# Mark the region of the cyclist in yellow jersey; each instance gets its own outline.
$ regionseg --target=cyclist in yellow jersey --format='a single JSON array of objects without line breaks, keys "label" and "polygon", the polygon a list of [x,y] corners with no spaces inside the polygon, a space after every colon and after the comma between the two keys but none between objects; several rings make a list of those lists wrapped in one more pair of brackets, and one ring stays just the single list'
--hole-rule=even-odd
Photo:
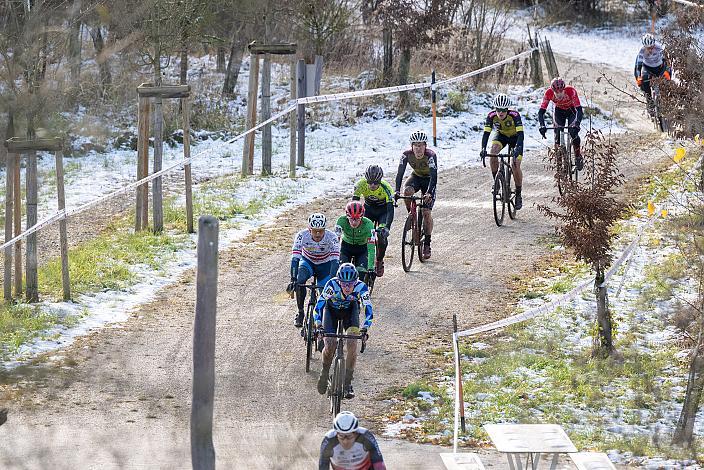
[{"label": "cyclist in yellow jersey", "polygon": [[378,232],[376,256],[378,261],[377,265],[376,274],[379,277],[383,276],[384,270],[383,260],[388,243],[388,238],[389,232],[394,215],[393,198],[393,191],[389,183],[383,180],[383,170],[379,165],[371,164],[365,172],[365,177],[356,183],[352,200],[360,200],[363,196],[364,200],[364,215],[373,222],[376,222],[379,228]]},{"label": "cyclist in yellow jersey", "polygon": [[[486,120],[482,142],[482,149],[480,155],[483,159],[487,154],[486,149],[491,132],[495,131],[494,139],[491,146],[490,155],[497,155],[506,145],[513,146],[512,160],[511,164],[516,186],[515,210],[522,209],[522,195],[521,195],[523,176],[520,164],[522,159],[524,135],[522,122],[520,114],[516,111],[508,109],[511,103],[510,98],[504,94],[498,94],[493,100],[494,110],[489,113]],[[492,174],[492,181],[494,181],[499,168],[498,157],[490,157],[490,166]]]}]

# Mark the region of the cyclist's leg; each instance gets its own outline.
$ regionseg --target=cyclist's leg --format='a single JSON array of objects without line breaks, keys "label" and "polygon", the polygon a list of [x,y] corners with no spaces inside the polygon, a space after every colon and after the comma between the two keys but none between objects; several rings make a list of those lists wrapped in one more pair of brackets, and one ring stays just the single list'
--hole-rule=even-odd
[{"label": "cyclist's leg", "polygon": [[[556,107],[554,112],[554,116],[553,120],[555,129],[554,130],[555,148],[559,148],[560,140],[560,131],[559,127],[563,127],[567,125],[567,121],[568,115],[567,111]],[[565,142],[562,144],[567,145],[567,143]]]},{"label": "cyclist's leg", "polygon": [[[433,193],[430,203],[426,203],[422,209],[423,213],[423,227],[425,234],[425,242],[429,247],[431,240],[431,236],[433,228],[432,208],[433,208],[436,199],[436,195],[437,194]],[[421,183],[421,192],[424,196],[428,189],[430,181],[430,177],[422,178]]]},{"label": "cyclist's leg", "polygon": [[[515,159],[511,158],[511,164],[513,172],[515,183],[517,189],[522,187],[523,177],[521,166],[522,155],[518,155]],[[509,150],[512,151],[515,147],[517,140],[517,136],[514,136],[509,139],[508,145],[510,146]]]},{"label": "cyclist's leg", "polygon": [[[346,342],[347,351],[346,356],[346,373],[345,382],[346,398],[354,398],[354,393],[352,384],[357,355],[358,340],[349,339]],[[360,335],[359,320],[359,302],[353,302],[348,310],[345,312],[347,316],[344,318],[343,325],[347,334],[356,335]]]},{"label": "cyclist's leg", "polygon": [[[581,152],[581,140],[579,136],[579,128],[575,127],[570,127],[568,130],[573,146],[575,159],[575,163],[577,170],[581,171],[583,166],[583,162]],[[573,107],[570,111],[568,119],[572,122],[577,116],[577,111]]]},{"label": "cyclist's leg", "polygon": [[316,281],[316,284],[320,290],[330,278],[335,276],[339,265],[339,260],[332,260],[325,263],[314,265]]},{"label": "cyclist's leg", "polygon": [[300,258],[297,279],[296,297],[298,312],[295,321],[296,326],[302,325],[306,293],[306,289],[302,285],[306,283],[309,278],[314,275],[314,269],[311,263],[304,258]]},{"label": "cyclist's leg", "polygon": [[[500,153],[503,148],[505,144],[504,140],[505,136],[497,132],[491,146],[490,154],[495,155]],[[492,174],[492,182],[494,181],[498,172],[499,168],[499,161],[498,157],[490,157],[490,166]]]},{"label": "cyclist's leg", "polygon": [[[413,174],[411,174],[405,183],[404,191],[403,195],[407,197],[411,196],[421,189],[418,184],[417,177]],[[404,200],[408,212],[410,212],[410,204],[411,204],[409,200]]]},{"label": "cyclist's leg", "polygon": [[[380,205],[365,204],[365,216],[378,225],[383,224],[386,220],[386,213],[387,211],[386,204]],[[386,248],[386,239],[378,234],[376,236],[377,240],[376,245],[376,259],[383,260]]]},{"label": "cyclist's leg", "polygon": [[652,102],[651,91],[651,81],[652,75],[651,71],[647,66],[643,66],[641,73],[642,82],[639,87],[644,94],[646,98],[648,106],[650,106]]},{"label": "cyclist's leg", "polygon": [[[327,390],[327,385],[331,364],[334,357],[335,345],[335,339],[326,337],[324,340],[324,348],[322,352],[322,366],[317,385],[317,389],[320,394],[325,394]],[[337,322],[334,315],[334,310],[328,301],[324,307],[322,320],[323,324],[324,333],[335,333]]]},{"label": "cyclist's leg", "polygon": [[352,256],[353,256],[352,249],[353,245],[350,244],[343,240],[342,239],[340,246],[340,251],[339,264],[347,263],[351,262]]}]

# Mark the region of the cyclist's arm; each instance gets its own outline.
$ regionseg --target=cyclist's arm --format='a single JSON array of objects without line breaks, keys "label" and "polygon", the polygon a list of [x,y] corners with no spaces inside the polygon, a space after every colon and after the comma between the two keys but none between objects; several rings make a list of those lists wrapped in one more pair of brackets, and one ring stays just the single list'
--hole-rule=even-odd
[{"label": "cyclist's arm", "polygon": [[429,168],[430,172],[430,181],[428,187],[428,193],[432,194],[436,193],[435,192],[437,181],[437,161],[436,156],[432,155],[434,156],[429,156],[428,161]]},{"label": "cyclist's arm", "polygon": [[520,114],[516,112],[517,113],[513,116],[516,132],[516,138],[517,136],[516,145],[516,151],[519,156],[523,154],[524,138],[524,130]]},{"label": "cyclist's arm", "polygon": [[538,113],[538,118],[540,126],[541,127],[546,127],[544,118],[546,111],[546,109],[541,108]]},{"label": "cyclist's arm", "polygon": [[399,193],[402,184],[403,176],[405,172],[407,164],[407,159],[403,153],[397,170],[395,185],[395,191]]},{"label": "cyclist's arm", "polygon": [[541,127],[545,127],[545,123],[544,119],[545,113],[550,102],[554,98],[554,93],[550,87],[545,93],[542,101],[540,107],[538,114],[538,119]]},{"label": "cyclist's arm", "polygon": [[582,106],[576,106],[575,109],[576,113],[576,117],[573,124],[574,125],[578,127],[580,124],[582,120],[583,116],[583,110]]},{"label": "cyclist's arm", "polygon": [[317,302],[315,306],[314,317],[314,322],[322,322],[322,316],[324,307],[327,300],[331,298],[334,293],[334,288],[332,284],[332,279],[327,281],[324,287],[322,292],[319,296]]},{"label": "cyclist's arm", "polygon": [[302,243],[303,231],[297,234],[294,239],[294,242],[292,248],[291,263],[290,270],[292,279],[293,278],[297,277],[298,267],[299,262],[301,257],[302,249]]},{"label": "cyclist's arm", "polygon": [[352,200],[360,200],[362,195],[364,195],[363,186],[365,182],[365,180],[359,180],[355,185]]},{"label": "cyclist's arm", "polygon": [[482,138],[482,142],[481,147],[483,150],[486,149],[488,142],[492,129],[492,120],[488,115],[487,118],[485,122],[484,130]]},{"label": "cyclist's arm", "polygon": [[373,311],[368,288],[366,284],[361,283],[362,286],[359,293],[362,306],[363,306],[365,314],[365,320],[362,327],[367,329],[371,326],[373,318]]},{"label": "cyclist's arm", "polygon": [[642,66],[643,65],[642,58],[642,50],[637,54],[634,70],[634,74],[635,78],[637,78],[641,76]]},{"label": "cyclist's arm", "polygon": [[372,465],[373,470],[386,470],[386,468],[378,443],[375,438],[371,432],[368,432],[365,434],[368,439],[370,458]]},{"label": "cyclist's arm", "polygon": [[386,215],[385,224],[379,224],[385,226],[389,231],[393,221],[394,215],[394,209],[393,202],[389,201],[386,205],[387,210]]},{"label": "cyclist's arm", "polygon": [[331,459],[333,450],[333,446],[330,438],[326,435],[322,442],[320,451],[319,464],[319,470],[329,470],[331,465]]}]

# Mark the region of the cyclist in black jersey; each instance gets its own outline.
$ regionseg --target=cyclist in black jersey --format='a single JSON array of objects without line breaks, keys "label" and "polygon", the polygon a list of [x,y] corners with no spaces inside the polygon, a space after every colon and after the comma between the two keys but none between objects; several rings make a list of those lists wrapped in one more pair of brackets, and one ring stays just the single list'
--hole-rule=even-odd
[{"label": "cyclist in black jersey", "polygon": [[[491,155],[497,155],[505,145],[513,146],[512,160],[511,164],[516,186],[515,210],[522,209],[522,188],[523,176],[521,168],[521,163],[523,150],[524,134],[522,122],[520,114],[516,111],[508,109],[511,103],[510,98],[504,94],[498,94],[494,99],[493,104],[495,109],[488,114],[485,125],[480,156],[484,158],[487,154],[486,149],[491,132],[495,131],[494,139],[491,148]],[[492,182],[496,179],[499,167],[498,157],[490,157],[490,166],[492,174]]]},{"label": "cyclist in black jersey", "polygon": [[342,411],[335,418],[333,422],[333,429],[326,434],[322,442],[319,461],[318,470],[330,470],[331,465],[334,470],[387,470],[382,455],[375,437],[368,429],[359,426],[359,422],[355,415],[348,411]]},{"label": "cyclist in black jersey", "polygon": [[[423,250],[423,257],[428,260],[431,255],[431,235],[433,227],[432,209],[436,196],[437,174],[437,157],[434,151],[427,147],[428,136],[423,130],[416,130],[410,136],[411,149],[403,152],[399,165],[396,177],[395,197],[400,196],[400,188],[407,165],[411,166],[413,170],[411,176],[405,181],[404,196],[411,196],[420,190],[423,197],[423,222],[425,234]],[[410,211],[410,203],[407,199],[405,202],[407,210]]]}]

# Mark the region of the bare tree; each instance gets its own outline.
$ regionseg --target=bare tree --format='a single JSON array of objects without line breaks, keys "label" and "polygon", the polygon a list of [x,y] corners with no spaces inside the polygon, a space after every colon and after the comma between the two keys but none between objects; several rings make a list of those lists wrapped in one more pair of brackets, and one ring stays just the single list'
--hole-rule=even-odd
[{"label": "bare tree", "polygon": [[296,16],[298,23],[298,35],[308,46],[305,54],[310,60],[315,55],[325,55],[329,41],[346,30],[349,26],[352,18],[352,7],[348,0],[307,0],[297,8],[292,10]]},{"label": "bare tree", "polygon": [[[593,357],[607,357],[615,351],[613,340],[613,327],[605,287],[600,287],[604,280],[606,271],[612,260],[611,247],[614,234],[611,228],[622,216],[627,206],[611,196],[616,188],[623,184],[624,176],[619,171],[616,160],[617,147],[599,131],[592,131],[587,134],[584,155],[585,162],[584,181],[572,185],[562,171],[556,171],[556,178],[562,178],[561,185],[567,189],[562,196],[557,198],[559,212],[545,205],[538,206],[540,211],[559,222],[556,230],[564,245],[572,250],[577,260],[582,260],[590,266],[595,273],[595,283],[597,299],[597,326],[594,338]],[[557,154],[551,163],[553,168],[558,168],[556,159],[561,157]]]}]

